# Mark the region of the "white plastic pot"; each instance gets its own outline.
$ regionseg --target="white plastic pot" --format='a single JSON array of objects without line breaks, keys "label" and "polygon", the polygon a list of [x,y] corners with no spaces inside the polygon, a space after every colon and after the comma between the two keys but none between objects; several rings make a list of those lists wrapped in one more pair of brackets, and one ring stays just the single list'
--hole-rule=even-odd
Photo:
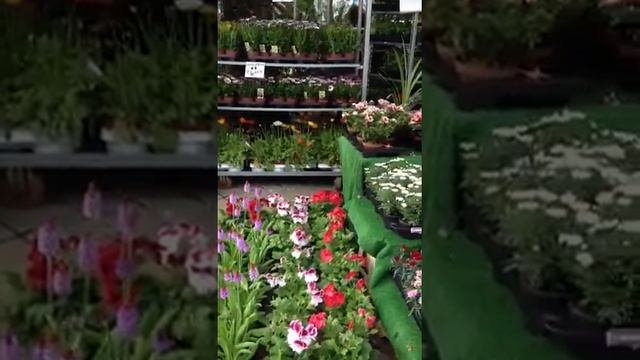
[{"label": "white plastic pot", "polygon": [[318,168],[324,170],[328,170],[333,168],[329,165],[325,163],[318,163]]},{"label": "white plastic pot", "polygon": [[70,139],[66,138],[53,139],[43,138],[38,139],[35,145],[34,152],[38,154],[50,155],[71,154],[73,151]]},{"label": "white plastic pot", "polygon": [[251,170],[254,172],[263,172],[265,171],[263,167],[255,165],[256,164],[251,163],[250,166]]},{"label": "white plastic pot", "polygon": [[332,170],[335,172],[339,172],[341,171],[341,167],[337,165],[336,165],[332,167]]},{"label": "white plastic pot", "polygon": [[212,141],[212,134],[207,131],[178,131],[178,140],[176,148],[176,153],[184,155],[202,155],[208,153],[209,145]]},{"label": "white plastic pot", "polygon": [[287,166],[283,164],[275,164],[274,167],[274,172],[283,172],[285,171]]},{"label": "white plastic pot", "polygon": [[107,150],[109,154],[118,155],[125,155],[127,156],[143,154],[147,152],[146,143],[141,141],[133,143],[125,142],[118,140],[114,133],[109,129],[102,128],[101,133],[101,138],[107,145]]},{"label": "white plastic pot", "polygon": [[243,169],[236,167],[231,166],[228,168],[228,172],[239,172]]},{"label": "white plastic pot", "polygon": [[223,163],[222,164],[218,164],[217,168],[219,169],[217,170],[221,170],[225,171],[229,169],[231,165]]}]

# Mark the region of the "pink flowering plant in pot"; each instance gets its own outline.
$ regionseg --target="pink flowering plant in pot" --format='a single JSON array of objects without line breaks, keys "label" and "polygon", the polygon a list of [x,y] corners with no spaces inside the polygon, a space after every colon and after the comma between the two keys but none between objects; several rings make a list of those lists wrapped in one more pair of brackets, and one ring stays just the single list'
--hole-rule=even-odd
[{"label": "pink flowering plant in pot", "polygon": [[[117,233],[98,234],[88,231],[80,235],[66,236],[52,218],[39,227],[34,235],[27,263],[26,275],[8,273],[4,275],[13,290],[16,301],[4,308],[0,316],[1,331],[0,352],[5,360],[44,359],[145,359],[162,356],[186,356],[191,359],[208,359],[210,339],[215,336],[214,313],[210,298],[215,291],[215,275],[213,271],[214,252],[199,227],[185,223],[166,224],[153,238],[139,235],[138,225],[141,214],[141,203],[129,198],[120,202],[114,222]],[[102,196],[96,185],[90,184],[82,203],[82,212],[89,230],[111,225],[109,219],[102,216]],[[144,267],[152,266],[168,275],[166,279],[145,273]]]},{"label": "pink flowering plant in pot", "polygon": [[422,305],[422,251],[419,249],[411,249],[403,245],[400,250],[400,254],[392,258],[392,268],[394,279],[396,279],[406,301],[411,315],[413,315],[420,325],[422,321],[421,315]]},{"label": "pink flowering plant in pot", "polygon": [[354,253],[354,235],[345,229],[346,213],[340,206],[342,201],[340,194],[329,191],[317,193],[313,197],[298,196],[290,202],[278,194],[263,195],[260,189],[252,189],[247,183],[241,196],[232,194],[220,214],[219,269],[221,280],[218,326],[218,336],[225,335],[225,340],[218,346],[226,360],[246,349],[239,358],[251,358],[255,356],[278,359],[316,359],[343,356],[350,358],[371,358],[373,353],[368,337],[376,333],[376,316],[362,276],[364,257]]}]

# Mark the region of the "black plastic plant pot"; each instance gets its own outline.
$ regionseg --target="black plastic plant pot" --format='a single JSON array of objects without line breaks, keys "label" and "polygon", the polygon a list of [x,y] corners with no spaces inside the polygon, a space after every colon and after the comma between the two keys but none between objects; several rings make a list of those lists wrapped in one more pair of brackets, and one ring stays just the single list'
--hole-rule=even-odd
[{"label": "black plastic plant pot", "polygon": [[409,240],[420,240],[422,236],[422,228],[405,224],[401,222],[391,224],[391,229],[396,233],[402,237]]},{"label": "black plastic plant pot", "polygon": [[607,345],[607,329],[603,327],[591,325],[582,322],[572,321],[570,317],[565,319],[550,320],[545,323],[545,332],[548,337],[555,342],[564,346],[579,359],[588,360],[601,360],[605,359],[618,360],[635,360],[640,359],[640,350],[634,350],[630,348],[620,347],[612,347]]},{"label": "black plastic plant pot", "polygon": [[515,293],[517,299],[527,320],[527,324],[532,332],[541,334],[545,332],[545,326],[548,321],[558,321],[569,318],[568,304],[574,298],[570,292],[551,291],[547,291],[530,286],[521,280],[519,289]]},{"label": "black plastic plant pot", "polygon": [[[402,296],[405,301],[405,303],[408,309],[407,297],[405,292],[403,288],[401,280],[399,279],[395,276],[393,276],[394,281]],[[423,322],[421,317],[420,317],[415,313],[411,314],[411,315],[416,322],[419,327],[422,328],[423,326]]]}]

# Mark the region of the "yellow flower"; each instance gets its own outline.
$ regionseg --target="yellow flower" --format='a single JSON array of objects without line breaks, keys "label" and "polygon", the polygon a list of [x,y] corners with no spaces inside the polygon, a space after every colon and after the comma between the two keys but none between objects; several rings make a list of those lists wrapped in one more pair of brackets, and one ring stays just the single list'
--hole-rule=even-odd
[{"label": "yellow flower", "polygon": [[221,125],[225,124],[226,120],[224,117],[220,117],[221,118],[218,118],[217,122],[219,122],[217,123]]},{"label": "yellow flower", "polygon": [[318,124],[312,121],[308,121],[308,126],[314,129],[317,129],[318,128]]}]

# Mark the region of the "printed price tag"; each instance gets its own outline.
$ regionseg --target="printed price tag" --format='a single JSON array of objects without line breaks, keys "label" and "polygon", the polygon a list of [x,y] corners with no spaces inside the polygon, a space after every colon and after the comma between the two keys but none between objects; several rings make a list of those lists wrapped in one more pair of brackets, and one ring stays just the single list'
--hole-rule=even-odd
[{"label": "printed price tag", "polygon": [[260,44],[259,47],[259,51],[262,53],[266,52],[266,46],[264,44]]},{"label": "printed price tag", "polygon": [[252,52],[252,49],[249,43],[250,42],[245,42],[244,45],[247,52]]},{"label": "printed price tag", "polygon": [[619,329],[612,329],[606,332],[606,342],[608,347],[618,347],[622,346],[627,347],[634,349],[640,349],[640,328],[621,328]]},{"label": "printed price tag", "polygon": [[279,53],[279,49],[277,45],[272,45],[271,48],[270,52],[273,54],[277,54]]},{"label": "printed price tag", "polygon": [[422,234],[422,228],[420,227],[411,227],[410,232],[413,234]]},{"label": "printed price tag", "polygon": [[298,51],[295,45],[294,46],[293,44],[292,49],[293,54],[296,54],[297,56],[298,52]]},{"label": "printed price tag", "polygon": [[265,77],[265,63],[251,62],[247,62],[245,66],[245,77],[248,78],[259,78],[261,79]]},{"label": "printed price tag", "polygon": [[399,9],[401,13],[409,13],[422,12],[422,1],[420,0],[400,0]]},{"label": "printed price tag", "polygon": [[257,91],[257,98],[260,100],[264,99],[264,89],[262,88],[258,88]]}]

